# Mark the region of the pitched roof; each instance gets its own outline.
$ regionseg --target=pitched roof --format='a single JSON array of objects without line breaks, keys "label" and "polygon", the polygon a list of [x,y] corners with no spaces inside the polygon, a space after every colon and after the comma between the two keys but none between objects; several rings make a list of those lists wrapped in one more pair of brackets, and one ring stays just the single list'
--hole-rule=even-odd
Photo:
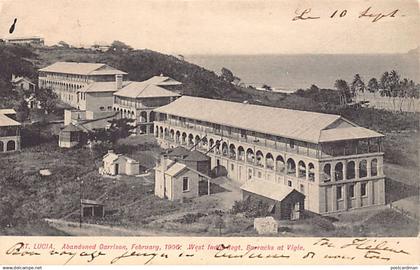
[{"label": "pitched roof", "polygon": [[280,184],[267,181],[260,181],[250,180],[252,181],[247,181],[244,185],[240,187],[243,190],[256,194],[272,199],[277,201],[281,201],[288,196],[291,192],[296,192],[300,194],[304,197],[306,196],[296,190],[285,185]]},{"label": "pitched roof", "polygon": [[182,160],[191,161],[207,161],[211,158],[210,157],[196,150],[192,151]]},{"label": "pitched roof", "polygon": [[83,131],[80,127],[76,126],[71,123],[65,127],[60,131],[63,132],[76,132]]},{"label": "pitched roof", "polygon": [[[94,82],[87,85],[77,90],[77,92],[90,92],[88,93],[95,92],[116,92],[118,89],[115,81],[110,81],[112,82]],[[123,87],[126,86],[132,82],[128,81],[123,81],[122,84]]]},{"label": "pitched roof", "polygon": [[[219,100],[187,96],[183,96],[169,104],[155,109],[156,112],[169,114],[182,117],[248,130],[303,141],[315,143],[319,143],[322,130],[326,129],[338,120],[343,120],[342,116],[336,115],[272,107]],[[375,134],[373,130],[370,134]],[[343,136],[344,139],[349,136]]]},{"label": "pitched roof", "polygon": [[339,128],[322,130],[321,133],[319,141],[322,142],[329,142],[334,141],[347,140],[367,138],[376,138],[385,136],[379,133],[362,127],[349,127],[347,128]]},{"label": "pitched roof", "polygon": [[165,174],[169,175],[174,177],[175,176],[181,172],[183,170],[187,168],[188,167],[184,164],[177,162],[175,162],[170,168],[165,171]]},{"label": "pitched roof", "polygon": [[0,114],[0,125],[1,127],[6,126],[19,126],[22,125],[18,122],[1,113]]},{"label": "pitched roof", "polygon": [[128,74],[124,72],[102,63],[89,63],[67,62],[57,62],[53,64],[43,68],[38,71],[48,72],[63,73],[69,74],[84,75],[103,75],[124,74]]},{"label": "pitched roof", "polygon": [[5,114],[3,115],[12,114],[16,114],[16,111],[13,109],[0,109],[0,114]]},{"label": "pitched roof", "polygon": [[190,151],[187,149],[181,146],[178,146],[170,150],[170,152],[165,155],[169,157],[174,156],[186,156],[190,154]]},{"label": "pitched roof", "polygon": [[23,80],[27,81],[28,83],[34,85],[34,84],[29,78],[25,77],[16,77],[12,79],[11,82],[14,83],[18,83]]},{"label": "pitched roof", "polygon": [[150,84],[152,84],[162,86],[170,86],[181,85],[182,83],[171,78],[166,76],[160,75],[162,76],[154,76],[145,81],[146,82]]},{"label": "pitched roof", "polygon": [[157,85],[151,84],[146,81],[142,81],[144,82],[133,82],[131,83],[114,93],[114,95],[119,96],[133,98],[141,98],[162,97],[177,97],[181,95],[165,89]]}]

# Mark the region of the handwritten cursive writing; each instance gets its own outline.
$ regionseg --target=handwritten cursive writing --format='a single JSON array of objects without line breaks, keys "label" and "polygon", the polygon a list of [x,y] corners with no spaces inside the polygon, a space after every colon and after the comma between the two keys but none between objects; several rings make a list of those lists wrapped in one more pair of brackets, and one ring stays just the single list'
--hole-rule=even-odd
[{"label": "handwritten cursive writing", "polygon": [[245,252],[226,251],[224,250],[229,250],[230,246],[231,245],[227,245],[221,244],[218,249],[218,250],[214,256],[216,258],[238,259],[242,258],[257,259],[266,259],[271,258],[275,259],[280,258],[291,258],[289,257],[291,256],[277,253],[262,254],[264,253],[252,252],[256,249],[255,248],[251,248]]}]

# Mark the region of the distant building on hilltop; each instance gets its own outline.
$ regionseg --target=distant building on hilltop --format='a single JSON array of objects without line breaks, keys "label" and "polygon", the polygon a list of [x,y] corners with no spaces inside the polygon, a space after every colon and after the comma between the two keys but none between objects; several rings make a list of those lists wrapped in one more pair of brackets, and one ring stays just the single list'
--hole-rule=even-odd
[{"label": "distant building on hilltop", "polygon": [[44,46],[44,39],[45,38],[33,36],[35,37],[23,37],[9,38],[5,38],[4,41],[7,44],[23,45],[40,46]]},{"label": "distant building on hilltop", "polygon": [[21,140],[20,133],[20,128],[21,124],[15,120],[16,116],[16,111],[13,109],[0,109],[0,153],[9,152],[20,151],[20,144]]}]

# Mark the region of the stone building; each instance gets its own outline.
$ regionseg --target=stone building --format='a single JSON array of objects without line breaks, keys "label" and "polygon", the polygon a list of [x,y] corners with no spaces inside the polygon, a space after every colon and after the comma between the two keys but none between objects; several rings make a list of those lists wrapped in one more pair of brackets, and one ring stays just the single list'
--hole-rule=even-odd
[{"label": "stone building", "polygon": [[140,167],[139,162],[133,159],[121,154],[116,154],[113,150],[109,150],[107,154],[103,158],[103,166],[99,170],[100,173],[106,175],[138,175],[140,171]]},{"label": "stone building", "polygon": [[16,111],[12,109],[0,109],[0,153],[9,152],[20,151],[20,144],[21,140],[20,135],[20,130],[21,124],[15,120],[16,115]]},{"label": "stone building", "polygon": [[305,209],[318,213],[329,213],[376,205],[383,205],[385,201],[385,176],[383,172],[383,156],[382,135],[376,132],[359,126],[338,115],[327,114],[270,107],[193,97],[184,96],[169,104],[156,109],[155,134],[160,145],[165,148],[180,146],[193,147],[211,157],[211,168],[222,167],[229,178],[244,184],[248,181],[267,181],[276,184],[279,188],[294,189],[305,195]]},{"label": "stone building", "polygon": [[136,119],[136,125],[138,125],[138,133],[143,134],[153,134],[153,122],[155,119],[155,115],[153,111],[156,108],[168,104],[180,96],[179,94],[170,90],[176,89],[176,87],[183,84],[171,78],[163,76],[155,76],[145,81],[139,82],[131,82],[114,93],[114,110],[120,113],[120,117],[127,118]]},{"label": "stone building", "polygon": [[59,97],[62,101],[75,108],[78,108],[79,99],[78,90],[94,82],[108,82],[123,81],[123,76],[128,74],[124,72],[102,63],[87,63],[65,62],[57,62],[49,66],[43,68],[39,70],[39,78],[38,83],[40,88],[51,88]]}]

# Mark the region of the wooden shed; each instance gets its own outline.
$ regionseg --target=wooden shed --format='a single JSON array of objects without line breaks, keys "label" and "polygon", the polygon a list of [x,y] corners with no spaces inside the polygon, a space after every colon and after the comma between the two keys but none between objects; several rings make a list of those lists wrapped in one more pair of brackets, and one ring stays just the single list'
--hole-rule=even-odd
[{"label": "wooden shed", "polygon": [[84,199],[82,199],[81,202],[82,213],[82,217],[104,217],[105,215],[105,211],[104,204],[103,204],[100,202],[92,200]]},{"label": "wooden shed", "polygon": [[254,180],[246,182],[241,188],[243,200],[251,199],[257,199],[267,203],[269,208],[268,211],[273,218],[280,219],[295,220],[300,218],[304,208],[305,195],[290,187],[283,185],[266,181],[259,181]]}]

